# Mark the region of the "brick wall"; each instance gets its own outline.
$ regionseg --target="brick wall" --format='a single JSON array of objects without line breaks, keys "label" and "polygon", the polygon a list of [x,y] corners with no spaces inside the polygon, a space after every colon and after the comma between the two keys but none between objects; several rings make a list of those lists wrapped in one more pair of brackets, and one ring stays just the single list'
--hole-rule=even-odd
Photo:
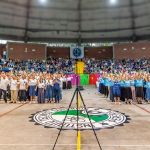
[{"label": "brick wall", "polygon": [[45,59],[46,57],[46,45],[40,44],[33,44],[17,43],[8,43],[8,57],[11,59],[16,59],[23,60],[34,59],[32,60],[39,59]]},{"label": "brick wall", "polygon": [[127,58],[134,59],[146,57],[144,58],[150,58],[150,42],[138,42],[136,43],[130,43],[120,44],[114,45],[114,57],[117,59],[122,59]]},{"label": "brick wall", "polygon": [[[107,47],[91,48],[85,47],[85,57],[89,58],[104,59],[112,59],[113,57],[113,48],[111,47]],[[61,57],[66,58],[70,57],[70,48],[62,48],[48,47],[47,50],[47,54],[48,58],[50,56],[57,58]]]},{"label": "brick wall", "polygon": [[51,56],[55,58],[69,58],[70,56],[70,48],[66,48],[62,47],[64,48],[58,47],[59,48],[53,47],[47,47],[47,57]]},{"label": "brick wall", "polygon": [[104,59],[112,59],[113,57],[113,47],[98,47],[94,48],[85,48],[85,57],[88,58]]}]

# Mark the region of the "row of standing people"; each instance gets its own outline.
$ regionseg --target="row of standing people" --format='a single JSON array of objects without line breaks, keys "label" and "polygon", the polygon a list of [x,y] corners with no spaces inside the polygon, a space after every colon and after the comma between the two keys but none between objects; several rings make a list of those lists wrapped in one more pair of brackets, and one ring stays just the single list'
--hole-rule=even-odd
[{"label": "row of standing people", "polygon": [[126,103],[127,104],[132,104],[133,101],[137,101],[137,103],[141,104],[146,101],[149,102],[150,102],[150,74],[144,73],[136,73],[134,74],[105,74],[100,78],[99,83],[99,88],[98,88],[100,93],[106,95],[104,96],[109,97],[112,102],[119,103],[122,101]]},{"label": "row of standing people", "polygon": [[7,104],[7,100],[10,99],[10,103],[22,102],[24,103],[29,100],[31,102],[29,103],[34,103],[36,98],[37,98],[37,102],[40,103],[50,102],[54,101],[55,103],[59,103],[62,98],[62,86],[64,83],[65,81],[67,88],[68,89],[72,88],[70,79],[67,80],[65,76],[64,75],[56,74],[58,75],[45,74],[39,73],[41,74],[29,74],[25,73],[23,74],[15,75],[11,73],[6,73],[2,72],[0,75],[0,97],[1,99],[2,97]]}]

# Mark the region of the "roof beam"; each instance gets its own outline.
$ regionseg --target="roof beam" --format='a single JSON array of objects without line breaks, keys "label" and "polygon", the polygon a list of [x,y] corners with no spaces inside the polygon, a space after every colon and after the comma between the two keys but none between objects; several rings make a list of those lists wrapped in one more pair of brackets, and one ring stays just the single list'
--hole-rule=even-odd
[{"label": "roof beam", "polygon": [[29,23],[30,9],[32,0],[27,0],[26,11],[26,20],[25,27],[24,40],[26,44],[28,41],[28,37],[29,39],[28,34]]},{"label": "roof beam", "polygon": [[[111,38],[82,38],[82,42],[85,43],[83,42],[87,43],[91,43],[94,42],[92,43],[99,42],[97,43],[107,42],[105,41],[110,42],[127,42],[132,41],[132,37],[125,37],[115,38],[109,37]],[[43,39],[39,38],[32,38],[32,36],[29,40],[29,42],[48,42],[48,43],[52,42],[67,43],[77,43],[77,40],[74,38],[65,38],[67,39],[61,38],[41,38]],[[23,37],[6,35],[3,34],[3,36],[1,33],[0,38],[3,38],[4,40],[8,40],[23,41]],[[142,36],[137,36],[137,39],[140,40],[148,40],[150,39],[150,35],[144,35]]]},{"label": "roof beam", "polygon": [[[78,33],[78,30],[74,29],[57,29],[59,28],[51,29],[46,28],[44,29],[34,28],[30,28],[28,27],[27,31],[30,32],[36,32],[34,33],[39,32],[51,32],[55,31],[58,32],[56,31],[63,32],[74,32]],[[104,29],[88,29],[90,30],[86,29],[80,30],[80,33],[90,33],[105,32],[115,32],[128,30],[132,30],[132,28],[130,27],[125,27],[127,28],[123,28],[117,29],[119,28],[113,29],[107,29],[107,31]],[[21,30],[27,30],[25,29],[27,28],[23,27],[8,25],[4,25],[0,24],[0,29],[6,29],[10,30],[8,29]],[[150,25],[145,25],[141,26],[137,26],[136,29],[143,29],[150,28]]]},{"label": "roof beam", "polygon": [[82,38],[81,33],[82,28],[81,30],[82,15],[82,11],[81,13],[82,9],[82,5],[81,7],[82,3],[82,0],[78,0],[78,45],[81,46],[82,39],[81,41]]},{"label": "roof beam", "polygon": [[131,17],[131,21],[132,35],[132,40],[135,41],[137,40],[136,30],[135,32],[136,28],[135,18],[134,5],[133,0],[129,0],[129,4]]},{"label": "roof beam", "polygon": [[[94,42],[92,43],[99,42],[97,43],[107,42],[105,41],[110,42],[127,42],[132,41],[132,37],[128,36],[130,37],[124,37],[116,38],[112,37],[106,38],[82,38],[82,43],[87,42],[87,43],[91,43]],[[65,43],[63,42],[72,43],[77,43],[77,40],[74,38],[65,38],[67,39],[61,38],[41,38],[43,39],[39,38],[30,38],[30,40],[28,41],[35,42],[46,42],[51,43],[49,42],[54,42]],[[139,37],[137,38],[141,39],[145,39],[149,38],[150,34],[149,36]]]}]

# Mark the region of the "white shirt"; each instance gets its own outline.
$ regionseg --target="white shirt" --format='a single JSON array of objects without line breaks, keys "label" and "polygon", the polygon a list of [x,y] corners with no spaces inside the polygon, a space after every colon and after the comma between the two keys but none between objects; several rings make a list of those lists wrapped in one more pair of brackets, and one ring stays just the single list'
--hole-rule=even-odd
[{"label": "white shirt", "polygon": [[59,79],[63,82],[66,82],[68,80],[64,77]]},{"label": "white shirt", "polygon": [[3,51],[3,55],[6,55],[6,51]]},{"label": "white shirt", "polygon": [[43,82],[38,84],[38,88],[44,88],[45,86],[45,84]]},{"label": "white shirt", "polygon": [[26,88],[27,80],[25,79],[20,79],[19,84],[20,82],[20,86],[19,89],[22,90],[26,90]]},{"label": "white shirt", "polygon": [[72,77],[68,77],[67,80],[67,81],[71,81],[72,79]]},{"label": "white shirt", "polygon": [[51,80],[47,81],[49,80],[46,80],[46,85],[50,85],[53,86],[53,81]]},{"label": "white shirt", "polygon": [[37,84],[37,80],[35,79],[30,79],[29,82],[29,86],[36,86]]},{"label": "white shirt", "polygon": [[16,80],[11,79],[10,86],[10,90],[18,90],[18,86],[17,88],[18,84],[18,81]]},{"label": "white shirt", "polygon": [[7,86],[10,84],[10,80],[9,82],[8,78],[3,79],[2,77],[0,80],[0,89],[7,90]]}]

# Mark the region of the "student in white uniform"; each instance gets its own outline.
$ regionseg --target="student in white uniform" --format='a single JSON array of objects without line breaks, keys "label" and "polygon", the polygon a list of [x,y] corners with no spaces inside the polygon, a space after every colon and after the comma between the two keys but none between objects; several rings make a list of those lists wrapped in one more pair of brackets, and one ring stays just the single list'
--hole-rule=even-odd
[{"label": "student in white uniform", "polygon": [[37,98],[38,102],[39,103],[45,103],[45,84],[42,78],[40,78],[38,82],[38,100]]},{"label": "student in white uniform", "polygon": [[29,90],[30,102],[34,102],[33,101],[36,95],[37,83],[37,81],[32,75],[29,80]]},{"label": "student in white uniform", "polygon": [[48,77],[46,80],[46,84],[45,97],[45,98],[48,100],[46,101],[51,103],[53,100],[54,95],[53,90],[53,81],[51,77]]},{"label": "student in white uniform", "polygon": [[7,88],[10,83],[9,80],[5,74],[6,73],[2,73],[1,75],[0,82],[0,98],[2,98],[2,94],[5,102],[6,104],[7,102]]},{"label": "student in white uniform", "polygon": [[13,76],[12,77],[10,83],[11,97],[11,103],[16,103],[18,98],[18,92],[19,82],[17,81],[17,77]]},{"label": "student in white uniform", "polygon": [[66,89],[67,87],[67,80],[65,76],[63,76],[62,79],[62,89]]},{"label": "student in white uniform", "polygon": [[24,75],[20,78],[19,83],[19,98],[20,102],[24,102],[25,103],[27,99],[27,90],[28,82],[25,76]]},{"label": "student in white uniform", "polygon": [[72,77],[67,77],[67,89],[71,89],[72,87],[72,82],[71,84]]}]

